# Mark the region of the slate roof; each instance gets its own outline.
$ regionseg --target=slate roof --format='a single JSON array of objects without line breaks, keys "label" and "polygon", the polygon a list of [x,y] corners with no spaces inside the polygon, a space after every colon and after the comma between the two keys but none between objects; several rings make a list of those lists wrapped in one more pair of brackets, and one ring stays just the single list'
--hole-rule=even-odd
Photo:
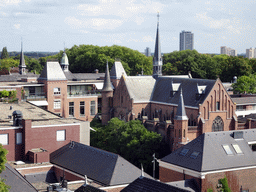
[{"label": "slate roof", "polygon": [[115,61],[115,62],[111,69],[110,74],[111,79],[121,79],[122,75],[128,76],[127,75],[125,71],[121,62],[119,61]]},{"label": "slate roof", "polygon": [[67,79],[63,71],[60,66],[59,62],[55,61],[48,61],[45,65],[45,66],[42,72],[41,73],[40,78],[39,76],[38,80],[67,80]]},{"label": "slate roof", "polygon": [[[97,148],[74,142],[74,146],[70,143],[57,150],[50,155],[50,162],[57,165],[70,170],[82,176],[87,175],[87,177],[104,185],[109,186],[125,184],[131,183],[133,181],[141,175],[141,171],[136,167],[120,156],[116,154],[102,150]],[[147,177],[151,177],[149,175],[145,174]]]},{"label": "slate roof", "polygon": [[152,94],[155,83],[155,79],[151,76],[126,76],[128,77],[124,77],[125,81],[130,97],[134,99],[134,102],[149,102]]},{"label": "slate roof", "polygon": [[104,79],[105,73],[72,73],[72,74],[74,77],[74,79],[81,80],[93,80]]},{"label": "slate roof", "polygon": [[105,192],[105,191],[90,185],[82,185],[82,186],[75,190],[74,192]]},{"label": "slate roof", "polygon": [[188,117],[187,117],[184,105],[184,102],[182,93],[182,89],[180,89],[180,96],[177,110],[176,114],[175,119],[180,120],[188,120]]},{"label": "slate roof", "polygon": [[189,192],[188,190],[179,188],[174,186],[169,185],[155,180],[143,177],[139,177],[122,190],[120,191],[123,192]]},{"label": "slate roof", "polygon": [[184,180],[171,182],[165,183],[169,185],[170,185],[183,189],[185,189],[191,192],[199,192],[200,190],[198,184],[195,179],[186,179],[188,180]]},{"label": "slate roof", "polygon": [[103,93],[105,91],[113,91],[111,84],[109,70],[108,64],[107,62],[106,67],[105,75],[104,84],[102,89]]},{"label": "slate roof", "polygon": [[71,81],[74,79],[75,79],[75,77],[72,72],[71,73],[68,69],[68,71],[64,71],[64,73],[67,79]]},{"label": "slate roof", "polygon": [[[256,152],[253,152],[248,144],[248,142],[256,141],[256,129],[251,129],[249,130],[230,131],[214,132],[204,133],[192,141],[165,157],[161,159],[161,161],[200,172],[206,172],[210,171],[223,170],[233,168],[237,168],[251,166],[256,166]],[[237,154],[232,144],[238,144],[243,154]],[[232,151],[232,155],[228,155],[225,151],[223,145],[228,145],[231,151]],[[233,134],[243,133],[243,139],[234,139]],[[192,158],[191,156],[193,152],[199,152],[198,157]],[[180,153],[183,149],[187,149],[188,151],[185,155]]]},{"label": "slate roof", "polygon": [[256,98],[255,96],[253,97],[231,97],[232,101],[235,103],[237,104],[235,105],[245,105],[252,104],[256,104]]},{"label": "slate roof", "polygon": [[[164,76],[157,78],[155,86],[151,99],[151,101],[156,102],[160,102],[178,105],[179,100],[180,96],[179,91],[181,87],[183,91],[183,93],[184,105],[198,108],[198,105],[203,103],[204,100],[212,89],[216,81],[216,80],[197,79],[183,78],[179,78],[165,77]],[[199,100],[196,100],[196,93],[198,93],[198,86],[203,86],[206,85],[205,93],[201,96]],[[171,98],[170,93],[171,92],[173,88],[172,83],[177,84],[175,83],[180,83],[179,89]]]},{"label": "slate roof", "polygon": [[0,175],[1,178],[6,180],[4,181],[7,185],[11,186],[11,189],[8,190],[11,192],[23,191],[28,192],[37,192],[37,191],[22,175],[8,164],[7,162],[5,165],[6,169]]},{"label": "slate roof", "polygon": [[22,75],[18,73],[14,73],[10,75],[0,75],[0,82],[15,82],[19,81],[23,78],[31,77],[35,77],[38,78],[39,76],[38,74],[30,73],[26,73],[26,75]]}]

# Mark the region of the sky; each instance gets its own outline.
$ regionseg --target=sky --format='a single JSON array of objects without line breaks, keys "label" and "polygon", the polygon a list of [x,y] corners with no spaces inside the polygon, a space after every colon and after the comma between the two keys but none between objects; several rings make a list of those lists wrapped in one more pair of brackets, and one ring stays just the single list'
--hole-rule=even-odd
[{"label": "sky", "polygon": [[86,44],[105,46],[119,45],[143,52],[147,46],[154,52],[157,21],[157,15],[158,11],[160,15],[159,22],[159,26],[161,42],[161,51],[164,53],[169,53],[179,49],[179,34],[182,30],[194,32],[194,48],[200,53],[220,53],[220,46],[226,46],[237,50],[238,53],[245,53],[246,49],[252,47],[256,47],[256,0],[224,0],[125,0],[0,0],[0,49],[6,46],[8,51],[20,51],[22,38],[24,51],[42,51],[57,52],[65,48],[70,48],[75,45]]}]

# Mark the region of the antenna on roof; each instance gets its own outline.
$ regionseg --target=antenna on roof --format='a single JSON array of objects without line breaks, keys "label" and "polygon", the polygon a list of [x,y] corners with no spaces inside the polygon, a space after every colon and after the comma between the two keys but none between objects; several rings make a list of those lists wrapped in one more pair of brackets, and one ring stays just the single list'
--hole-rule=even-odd
[{"label": "antenna on roof", "polygon": [[144,176],[144,171],[142,163],[141,164],[141,174],[140,178],[143,178]]},{"label": "antenna on roof", "polygon": [[88,175],[83,176],[85,177],[85,181],[84,186],[87,185],[88,185],[87,176]]}]

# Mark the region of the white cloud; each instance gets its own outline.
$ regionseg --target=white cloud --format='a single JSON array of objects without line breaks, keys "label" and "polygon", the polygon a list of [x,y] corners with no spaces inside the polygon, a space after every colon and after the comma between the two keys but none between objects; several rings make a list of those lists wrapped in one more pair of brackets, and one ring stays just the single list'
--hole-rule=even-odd
[{"label": "white cloud", "polygon": [[211,28],[218,29],[225,28],[230,22],[230,20],[228,19],[219,19],[221,20],[214,19],[211,17],[207,16],[207,12],[203,12],[205,13],[197,13],[195,17],[196,20],[200,23],[206,26]]},{"label": "white cloud", "polygon": [[0,0],[0,6],[13,5],[17,5],[22,1],[20,0]]},{"label": "white cloud", "polygon": [[149,36],[144,36],[142,39],[143,42],[154,42],[154,40],[151,36],[147,35]]},{"label": "white cloud", "polygon": [[16,29],[20,29],[20,24],[14,24],[14,26]]}]

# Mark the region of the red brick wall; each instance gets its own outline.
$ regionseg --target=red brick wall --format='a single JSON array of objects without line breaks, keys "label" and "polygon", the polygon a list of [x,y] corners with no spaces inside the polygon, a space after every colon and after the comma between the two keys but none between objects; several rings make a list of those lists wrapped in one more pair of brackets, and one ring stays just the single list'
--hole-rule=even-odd
[{"label": "red brick wall", "polygon": [[[95,116],[96,115],[91,115],[90,112],[91,101],[95,101],[95,114],[99,113],[98,112],[98,97],[96,96],[93,96],[89,97],[85,97],[81,98],[77,97],[70,97],[66,100],[66,104],[69,110],[69,102],[74,102],[74,117],[77,119],[85,121],[92,121],[92,120]],[[80,116],[80,101],[84,101],[85,102],[85,106],[84,111],[85,109],[85,114],[84,116]],[[69,113],[69,111],[67,112]]]},{"label": "red brick wall", "polygon": [[[80,141],[80,125],[55,126],[53,125],[50,127],[43,127],[31,128],[31,120],[23,120],[23,125],[25,132],[25,154],[27,154],[29,150],[36,148],[42,148],[46,150],[50,153],[51,153],[56,150],[69,143],[71,141],[70,140],[78,142]],[[56,138],[56,131],[59,130],[66,130],[66,137],[65,141],[57,141]]]},{"label": "red brick wall", "polygon": [[110,110],[111,108],[110,103],[110,99],[113,99],[113,91],[105,91],[103,92],[102,93],[102,124],[104,125],[108,124],[107,123],[111,118]]},{"label": "red brick wall", "polygon": [[49,166],[45,167],[39,166],[41,167],[38,167],[34,168],[36,167],[32,167],[29,169],[18,169],[19,173],[23,175],[23,176],[27,174],[38,173],[45,172],[49,172],[47,171],[53,170],[53,166]]},{"label": "red brick wall", "polygon": [[2,130],[1,129],[0,134],[8,134],[8,138],[9,140],[8,145],[3,145],[4,148],[8,150],[7,159],[9,161],[13,161],[22,160],[24,155],[24,141],[23,139],[23,144],[17,145],[16,144],[16,133],[23,133],[23,130],[21,129],[5,129],[7,130]]},{"label": "red brick wall", "polygon": [[[65,179],[68,181],[73,181],[82,180],[85,178],[79,177],[66,171],[64,171],[65,175]],[[60,177],[63,177],[63,169],[58,167],[54,166],[53,170],[54,170],[57,180],[60,181]]]}]

